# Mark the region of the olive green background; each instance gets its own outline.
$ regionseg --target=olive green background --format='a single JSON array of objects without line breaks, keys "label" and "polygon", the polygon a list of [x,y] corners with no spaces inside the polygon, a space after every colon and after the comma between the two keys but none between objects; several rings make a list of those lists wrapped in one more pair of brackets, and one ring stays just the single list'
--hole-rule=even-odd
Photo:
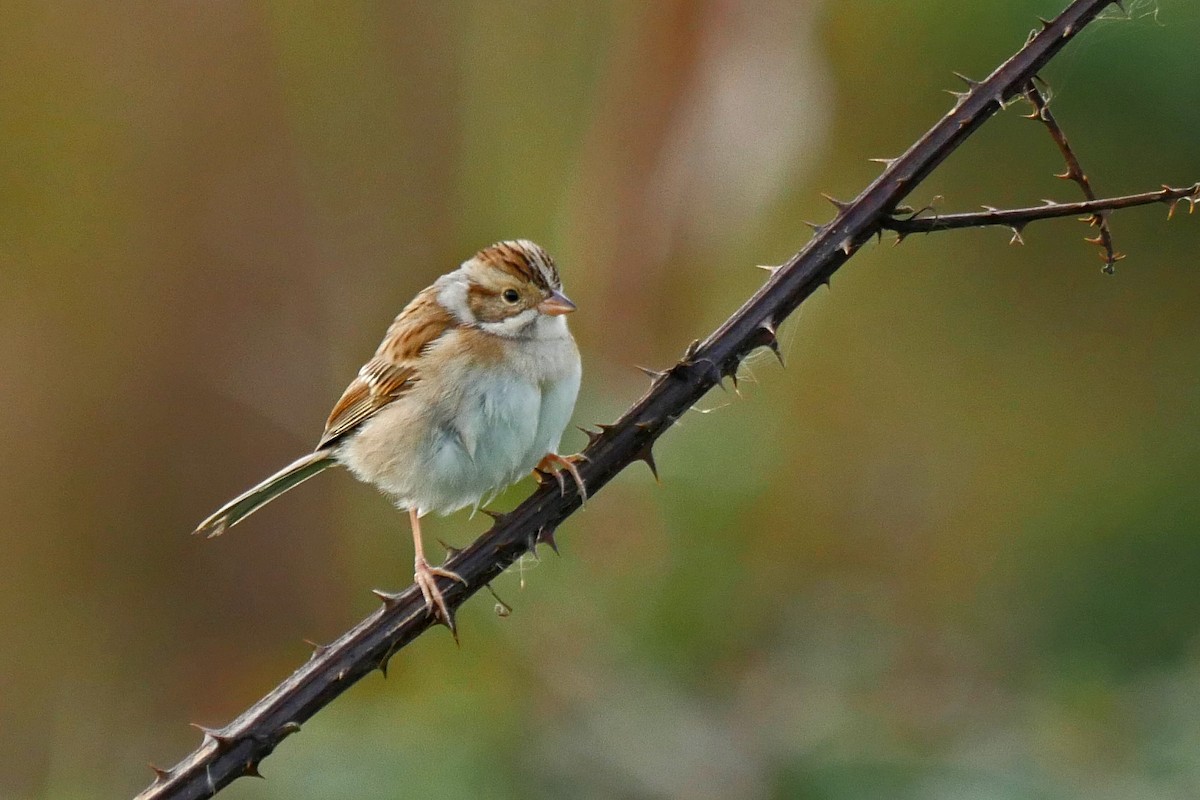
[{"label": "olive green background", "polygon": [[[558,257],[586,370],[575,422],[611,422],[646,386],[633,364],[664,367],[734,310],[809,234],[803,222],[831,216],[819,193],[853,196],[880,170],[866,159],[896,155],[950,107],[951,69],[983,77],[1066,0],[585,3],[267,3],[176,0],[117,4],[4,3],[0,12],[0,424],[0,798],[128,797],[200,742],[187,723],[224,724],[308,658],[304,640],[329,641],[376,606],[369,589],[408,585],[412,558],[405,517],[344,473],[325,474],[215,542],[186,535],[215,506],[312,446],[330,407],[394,315],[416,291],[493,239],[532,237]],[[635,464],[560,530],[561,556],[526,562],[494,584],[515,611],[503,619],[485,594],[461,611],[461,646],[437,629],[321,713],[262,765],[268,781],[238,780],[223,798],[1186,798],[1200,793],[1200,219],[1154,207],[1117,214],[1111,226],[1126,259],[1110,277],[1073,219],[1030,226],[1020,248],[1001,230],[948,233],[865,247],[783,330],[785,371],[764,351],[744,368],[740,393],[713,391],[658,446],[662,486]],[[1097,22],[1045,71],[1058,115],[1101,194],[1132,192],[1200,180],[1200,7],[1185,1],[1133,2],[1135,20]],[[991,122],[911,198],[949,211],[1077,198],[1048,136],[1015,108]],[[487,527],[464,513],[427,522],[427,536],[462,545]],[[494,504],[509,509],[531,489],[525,481]]]}]

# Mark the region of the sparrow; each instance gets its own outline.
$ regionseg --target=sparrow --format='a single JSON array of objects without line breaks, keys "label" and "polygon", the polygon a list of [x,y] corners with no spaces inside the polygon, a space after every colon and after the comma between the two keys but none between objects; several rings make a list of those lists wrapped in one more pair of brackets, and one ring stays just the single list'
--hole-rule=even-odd
[{"label": "sparrow", "polygon": [[540,480],[552,474],[565,490],[562,472],[570,474],[583,500],[587,492],[576,465],[583,457],[557,455],[560,438],[572,414],[581,378],[580,354],[564,317],[577,308],[564,293],[556,266],[546,250],[526,239],[491,244],[417,294],[394,320],[372,358],[358,372],[332,410],[315,449],[222,506],[198,526],[195,533],[214,537],[287,491],[332,466],[343,465],[358,479],[373,485],[409,513],[414,544],[414,577],[429,611],[454,627],[435,577],[466,583],[459,574],[426,562],[419,520],[429,512],[444,514],[480,504],[533,470]]}]

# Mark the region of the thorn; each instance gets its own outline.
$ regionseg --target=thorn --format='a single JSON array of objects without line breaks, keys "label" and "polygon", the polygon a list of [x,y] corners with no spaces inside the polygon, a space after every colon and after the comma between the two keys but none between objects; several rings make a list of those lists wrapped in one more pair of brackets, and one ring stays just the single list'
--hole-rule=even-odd
[{"label": "thorn", "polygon": [[998,93],[993,97],[993,101],[996,102],[1000,110],[1005,110],[1006,104],[1002,94]]},{"label": "thorn", "polygon": [[313,649],[310,658],[314,659],[323,657],[328,653],[330,646],[326,644],[321,644],[309,639],[302,640]]},{"label": "thorn", "polygon": [[1075,180],[1076,178],[1072,170],[1068,169],[1061,173],[1054,173],[1053,177],[1060,179],[1067,180]]},{"label": "thorn", "polygon": [[779,349],[779,339],[772,339],[772,341],[767,342],[767,346],[775,355],[775,360],[779,362],[779,367],[784,367],[788,366],[784,362],[784,351]]},{"label": "thorn", "polygon": [[389,649],[389,651],[378,664],[377,668],[381,673],[383,678],[386,680],[388,676],[388,670],[390,658],[392,654]]},{"label": "thorn", "polygon": [[[509,515],[503,512],[499,512],[484,508],[479,508],[480,512],[491,518],[495,526],[503,524]],[[589,432],[581,428],[585,433]],[[444,547],[446,546],[443,542]]]},{"label": "thorn", "polygon": [[661,486],[661,481],[657,469],[652,450],[653,440],[645,444],[634,457],[634,460],[640,460],[645,462],[650,469],[657,483]]},{"label": "thorn", "polygon": [[970,89],[974,89],[979,85],[979,81],[976,81],[956,71],[951,73],[960,80]]},{"label": "thorn", "polygon": [[265,779],[265,776],[260,772],[258,763],[251,760],[248,760],[245,765],[243,771],[243,776]]},{"label": "thorn", "polygon": [[944,89],[943,91],[948,94],[956,98],[956,103],[960,103],[964,101],[968,96],[969,92],[962,92],[949,89]]},{"label": "thorn", "polygon": [[738,389],[738,370],[740,366],[740,361],[735,357],[730,365],[728,365],[724,373],[724,375],[730,378],[733,384],[735,391]]},{"label": "thorn", "polygon": [[1039,16],[1038,19],[1041,25],[1042,30],[1046,30],[1050,28],[1052,24],[1052,21]]},{"label": "thorn", "polygon": [[636,369],[637,369],[649,377],[653,380],[658,380],[666,375],[666,371],[661,371],[638,365],[634,365]]},{"label": "thorn", "polygon": [[[699,348],[700,342],[697,338],[691,342],[686,349],[682,360],[685,362],[691,362]],[[599,426],[603,429],[605,426]]]},{"label": "thorn", "polygon": [[[851,255],[853,248],[852,238],[848,237],[843,240],[839,247],[840,250],[847,256]],[[825,285],[829,285],[827,281]]]},{"label": "thorn", "polygon": [[390,609],[398,605],[404,596],[404,592],[391,593],[377,589],[373,589],[372,593],[381,600],[385,609]]},{"label": "thorn", "polygon": [[1011,226],[1012,234],[1009,245],[1015,244],[1024,245],[1025,243],[1021,234],[1020,228],[1016,226]]},{"label": "thorn", "polygon": [[885,166],[885,168],[890,168],[899,158],[869,158],[868,161],[881,164]]},{"label": "thorn", "polygon": [[461,646],[457,630],[455,613],[455,609],[447,608],[445,620],[440,613],[434,613],[434,622],[445,626],[450,632],[455,642],[456,646]]},{"label": "thorn", "polygon": [[1041,201],[1042,204],[1047,207],[1054,207],[1058,205],[1056,201],[1050,199],[1042,198]]},{"label": "thorn", "polygon": [[999,209],[996,207],[988,205],[982,205],[981,207],[985,209],[988,213],[998,213]]},{"label": "thorn", "polygon": [[155,780],[156,783],[168,780],[172,774],[171,770],[162,768],[150,762],[148,766],[154,773],[156,777]]},{"label": "thorn", "polygon": [[904,232],[896,232],[896,238],[893,244],[893,247],[898,246],[907,238],[908,234]]},{"label": "thorn", "polygon": [[772,350],[780,364],[781,367],[785,367],[784,360],[778,342],[777,331],[773,324],[769,321],[761,324],[758,329],[761,341],[758,346],[765,346]]},{"label": "thorn", "polygon": [[816,223],[806,220],[802,220],[803,224],[809,227],[814,235],[817,235],[823,232],[827,226]]},{"label": "thorn", "polygon": [[602,435],[602,431],[593,431],[587,428],[580,426],[575,426],[588,437],[588,445],[589,447],[595,443]]},{"label": "thorn", "polygon": [[839,212],[846,208],[851,204],[848,202],[839,200],[826,193],[821,193],[822,197],[835,206]]},{"label": "thorn", "polygon": [[446,543],[442,539],[438,538],[437,541],[442,546],[446,553],[444,561],[448,560],[458,555],[462,552],[462,548],[458,548]]},{"label": "thorn", "polygon": [[780,268],[779,266],[765,265],[755,265],[758,269],[766,271],[771,274],[774,274]]},{"label": "thorn", "polygon": [[278,737],[277,742],[301,730],[301,726],[298,722],[290,721],[283,724],[276,732]]},{"label": "thorn", "polygon": [[[1103,244],[1103,236],[1098,234],[1094,237],[1084,237],[1084,241],[1090,244],[1099,246]],[[1101,257],[1105,257],[1105,254],[1101,254]]]},{"label": "thorn", "polygon": [[227,734],[223,733],[221,729],[210,728],[196,723],[188,723],[193,727],[202,732],[204,736],[205,744],[211,741],[216,744],[218,749],[226,749],[232,742],[234,738]]},{"label": "thorn", "polygon": [[549,525],[540,527],[535,540],[537,544],[547,544],[553,551],[556,555],[560,555],[560,553],[555,538],[555,528]]}]

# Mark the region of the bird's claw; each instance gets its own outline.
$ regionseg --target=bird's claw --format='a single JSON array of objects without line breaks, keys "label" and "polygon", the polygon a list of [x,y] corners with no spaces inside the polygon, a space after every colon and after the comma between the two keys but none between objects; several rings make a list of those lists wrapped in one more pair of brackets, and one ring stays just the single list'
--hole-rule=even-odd
[{"label": "bird's claw", "polygon": [[583,454],[575,454],[567,456],[562,456],[555,453],[547,453],[535,468],[535,478],[542,484],[550,475],[557,481],[562,494],[566,494],[566,484],[563,476],[564,472],[570,475],[578,491],[582,504],[586,504],[588,494],[585,484],[579,471],[577,465],[588,460]]},{"label": "bird's claw", "polygon": [[426,604],[427,610],[454,632],[455,626],[454,619],[446,604],[442,593],[436,584],[435,577],[443,577],[456,581],[466,586],[467,582],[461,575],[445,568],[432,566],[422,558],[417,558],[414,565],[414,580],[423,595]]}]

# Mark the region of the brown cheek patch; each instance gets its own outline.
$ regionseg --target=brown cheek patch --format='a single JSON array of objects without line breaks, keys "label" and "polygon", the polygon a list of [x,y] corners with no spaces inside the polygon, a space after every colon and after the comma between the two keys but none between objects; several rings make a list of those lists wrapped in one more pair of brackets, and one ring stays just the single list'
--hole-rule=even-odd
[{"label": "brown cheek patch", "polygon": [[498,293],[473,284],[468,290],[467,297],[467,304],[476,320],[483,322],[498,322],[510,315],[511,307],[502,300]]}]

